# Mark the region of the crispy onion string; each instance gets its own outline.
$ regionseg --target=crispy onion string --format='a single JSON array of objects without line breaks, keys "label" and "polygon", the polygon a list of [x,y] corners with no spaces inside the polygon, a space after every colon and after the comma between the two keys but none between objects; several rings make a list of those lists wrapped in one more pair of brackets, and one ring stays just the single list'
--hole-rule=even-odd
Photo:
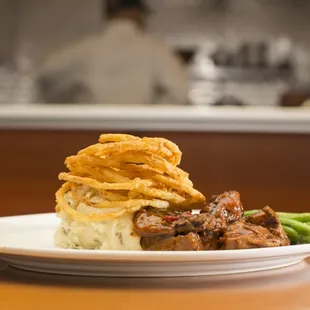
[{"label": "crispy onion string", "polygon": [[[145,207],[150,206],[157,208],[166,208],[170,205],[184,206],[189,207],[193,203],[205,202],[205,197],[198,191],[194,189],[187,173],[177,167],[181,160],[181,153],[177,145],[163,138],[141,138],[129,135],[115,134],[100,135],[99,143],[90,146],[82,150],[76,155],[68,157],[65,162],[70,172],[59,174],[59,179],[66,181],[56,194],[56,212],[63,212],[69,217],[78,221],[92,221],[97,222],[115,218],[127,213],[133,213]],[[78,207],[82,204],[95,208],[96,212],[89,214],[81,213]],[[71,193],[72,201],[68,200],[67,194]]]}]

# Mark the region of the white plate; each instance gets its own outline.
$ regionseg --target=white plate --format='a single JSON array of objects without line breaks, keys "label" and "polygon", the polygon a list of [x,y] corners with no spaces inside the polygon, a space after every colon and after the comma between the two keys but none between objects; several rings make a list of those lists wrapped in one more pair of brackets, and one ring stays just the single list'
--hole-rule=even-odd
[{"label": "white plate", "polygon": [[53,244],[53,235],[59,221],[55,214],[39,214],[37,215],[30,215],[0,218],[0,259],[17,268],[34,271],[60,274],[121,277],[163,277],[213,275],[241,273],[273,269],[297,264],[310,256],[310,245],[303,245],[282,247],[242,250],[183,252],[111,251],[87,250],[67,250],[55,248]]}]

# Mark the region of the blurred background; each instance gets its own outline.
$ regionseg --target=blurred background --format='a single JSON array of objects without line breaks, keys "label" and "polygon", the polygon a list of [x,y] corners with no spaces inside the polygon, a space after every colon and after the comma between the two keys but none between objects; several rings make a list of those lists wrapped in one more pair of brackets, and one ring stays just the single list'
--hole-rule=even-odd
[{"label": "blurred background", "polygon": [[1,171],[4,202],[0,215],[52,211],[54,207],[54,192],[59,185],[57,174],[62,171],[64,158],[96,140],[99,133],[112,131],[154,136],[164,136],[177,142],[185,155],[181,166],[190,172],[196,187],[208,195],[231,189],[239,190],[248,208],[257,208],[267,204],[279,210],[310,210],[307,204],[310,172],[310,114],[308,110],[310,95],[310,2],[302,0],[42,0],[0,0],[0,140],[3,150],[0,155],[0,161],[4,164]]},{"label": "blurred background", "polygon": [[[153,51],[153,58],[159,57],[157,62],[167,63],[167,69],[160,72],[141,72],[154,70],[150,64],[135,77],[143,81],[145,76],[152,88],[144,91],[152,94],[136,96],[134,103],[143,103],[147,104],[161,102],[157,97],[166,91],[172,97],[162,102],[166,103],[208,105],[234,104],[239,105],[303,105],[308,97],[308,85],[310,77],[310,45],[309,28],[310,2],[300,0],[156,0],[144,0],[144,26],[140,30],[153,41],[158,40]],[[124,48],[127,34],[120,31],[113,33],[118,39],[110,42],[107,34],[112,21],[126,20],[135,23],[139,17],[127,14],[129,10],[138,9],[140,1],[94,0],[67,0],[63,1],[53,0],[0,0],[0,103],[32,102],[78,102],[87,100],[92,103],[125,100],[116,96],[111,90],[109,94],[98,93],[97,88],[107,88],[111,89],[112,85],[124,82],[125,74],[117,79],[117,68],[107,68],[106,62],[118,61],[128,68],[126,79],[130,80],[131,68],[125,61],[132,61],[136,67],[143,66],[152,51],[141,52],[146,43],[134,41],[137,47],[140,43],[140,65],[132,47],[126,52]],[[169,49],[181,59],[181,65],[186,72],[187,86],[181,78],[177,79],[171,74],[170,80],[166,81],[160,75],[169,75],[169,68],[178,72],[173,63],[163,51],[155,51],[161,43],[162,50]],[[39,83],[38,76],[48,72],[55,73]],[[83,78],[79,78],[77,73],[84,64]],[[101,74],[94,72],[94,67],[101,67]],[[186,94],[179,88],[188,87]],[[93,50],[96,46],[99,50],[95,56]],[[110,45],[110,54],[105,51]],[[106,82],[102,80],[104,73]],[[131,54],[124,58],[125,53]],[[154,59],[154,66],[158,65]]]}]

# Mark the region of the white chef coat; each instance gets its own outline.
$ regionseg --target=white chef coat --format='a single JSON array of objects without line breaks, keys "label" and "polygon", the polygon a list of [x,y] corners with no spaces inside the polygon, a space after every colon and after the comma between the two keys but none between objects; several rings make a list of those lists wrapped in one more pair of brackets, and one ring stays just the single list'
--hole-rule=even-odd
[{"label": "white chef coat", "polygon": [[60,75],[67,83],[78,82],[86,86],[91,95],[91,101],[95,103],[149,104],[154,102],[154,93],[157,86],[165,90],[166,96],[164,102],[170,104],[186,104],[188,89],[186,71],[182,65],[166,45],[149,35],[139,30],[134,23],[126,20],[116,20],[111,22],[102,33],[85,39],[80,42],[52,55],[44,64],[40,72],[40,76]]}]

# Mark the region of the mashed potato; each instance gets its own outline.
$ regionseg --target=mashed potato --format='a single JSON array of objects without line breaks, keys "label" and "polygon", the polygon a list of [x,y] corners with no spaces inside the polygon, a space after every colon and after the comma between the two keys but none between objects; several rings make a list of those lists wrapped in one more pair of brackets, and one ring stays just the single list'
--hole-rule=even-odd
[{"label": "mashed potato", "polygon": [[[56,232],[54,238],[55,245],[62,248],[79,249],[89,249],[112,250],[142,250],[140,243],[140,237],[135,235],[133,232],[133,214],[126,214],[118,218],[100,222],[80,222],[69,219],[62,211],[58,214],[61,219],[61,223]],[[78,211],[85,214],[92,213],[100,213],[105,211],[103,210],[99,210],[81,203],[77,207]],[[73,203],[70,191],[65,197],[69,204]]]}]

